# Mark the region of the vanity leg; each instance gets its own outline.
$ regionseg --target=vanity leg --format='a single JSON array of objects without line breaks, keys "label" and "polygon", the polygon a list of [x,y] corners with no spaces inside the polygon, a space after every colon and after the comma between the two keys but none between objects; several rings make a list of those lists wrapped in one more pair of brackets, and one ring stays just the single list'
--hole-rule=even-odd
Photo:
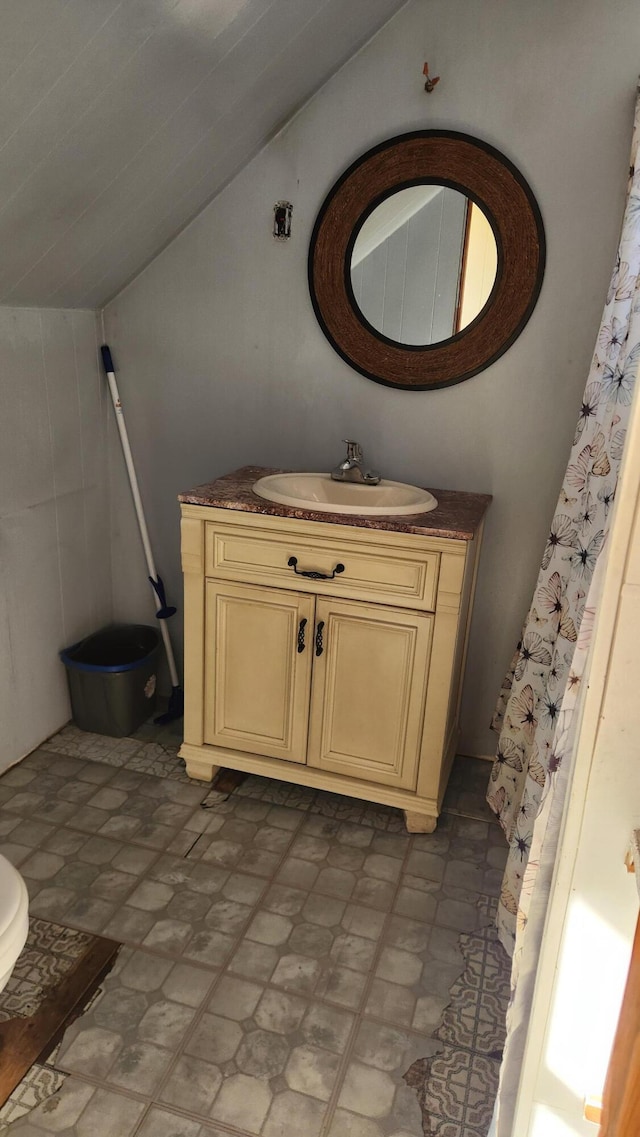
[{"label": "vanity leg", "polygon": [[437,824],[437,817],[435,816],[405,810],[404,813],[406,827],[408,832],[414,834],[429,834],[435,831]]},{"label": "vanity leg", "polygon": [[221,768],[209,759],[190,756],[185,756],[185,761],[186,773],[190,778],[206,782],[211,782]]}]

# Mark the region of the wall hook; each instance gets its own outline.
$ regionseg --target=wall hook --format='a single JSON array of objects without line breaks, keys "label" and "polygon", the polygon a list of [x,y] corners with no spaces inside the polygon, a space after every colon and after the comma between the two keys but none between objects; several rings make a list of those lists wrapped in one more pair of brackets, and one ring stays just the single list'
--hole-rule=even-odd
[{"label": "wall hook", "polygon": [[287,201],[279,201],[274,204],[274,216],[273,237],[279,240],[288,240],[291,235],[291,224],[293,205]]},{"label": "wall hook", "polygon": [[423,74],[426,78],[425,85],[425,91],[428,93],[432,93],[435,87],[440,80],[440,76],[430,77],[429,74],[429,69],[428,62],[425,61],[423,69]]}]

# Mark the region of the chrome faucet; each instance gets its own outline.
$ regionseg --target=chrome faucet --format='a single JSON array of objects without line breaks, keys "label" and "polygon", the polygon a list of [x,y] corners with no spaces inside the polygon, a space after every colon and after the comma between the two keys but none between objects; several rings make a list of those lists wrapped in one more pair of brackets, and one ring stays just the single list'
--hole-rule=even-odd
[{"label": "chrome faucet", "polygon": [[377,485],[381,480],[381,475],[373,470],[363,470],[363,452],[359,442],[352,440],[343,440],[347,447],[347,454],[345,459],[331,471],[331,480],[342,481],[351,481],[371,485]]}]

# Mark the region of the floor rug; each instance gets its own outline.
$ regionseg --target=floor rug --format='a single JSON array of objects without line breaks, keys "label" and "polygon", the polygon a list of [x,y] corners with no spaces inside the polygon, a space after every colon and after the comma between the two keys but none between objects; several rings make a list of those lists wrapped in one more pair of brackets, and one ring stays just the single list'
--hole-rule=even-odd
[{"label": "floor rug", "polygon": [[0,994],[0,1107],[4,1105],[34,1063],[47,1057],[66,1027],[84,1008],[104,976],[112,967],[120,945],[114,941],[58,925],[42,919],[31,918],[27,941],[6,987]]}]

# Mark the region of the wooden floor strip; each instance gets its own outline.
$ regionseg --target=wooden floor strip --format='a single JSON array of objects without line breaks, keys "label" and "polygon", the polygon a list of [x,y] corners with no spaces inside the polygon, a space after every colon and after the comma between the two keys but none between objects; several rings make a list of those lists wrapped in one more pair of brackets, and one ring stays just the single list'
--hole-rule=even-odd
[{"label": "wooden floor strip", "polygon": [[241,771],[232,770],[222,767],[214,778],[211,785],[211,789],[221,793],[226,793],[231,794],[244,782],[249,775]]},{"label": "wooden floor strip", "polygon": [[4,1104],[34,1062],[47,1057],[69,1024],[80,1014],[104,977],[112,968],[121,944],[98,936],[75,966],[43,1001],[33,1017],[16,1017],[0,1023],[0,1106]]}]

